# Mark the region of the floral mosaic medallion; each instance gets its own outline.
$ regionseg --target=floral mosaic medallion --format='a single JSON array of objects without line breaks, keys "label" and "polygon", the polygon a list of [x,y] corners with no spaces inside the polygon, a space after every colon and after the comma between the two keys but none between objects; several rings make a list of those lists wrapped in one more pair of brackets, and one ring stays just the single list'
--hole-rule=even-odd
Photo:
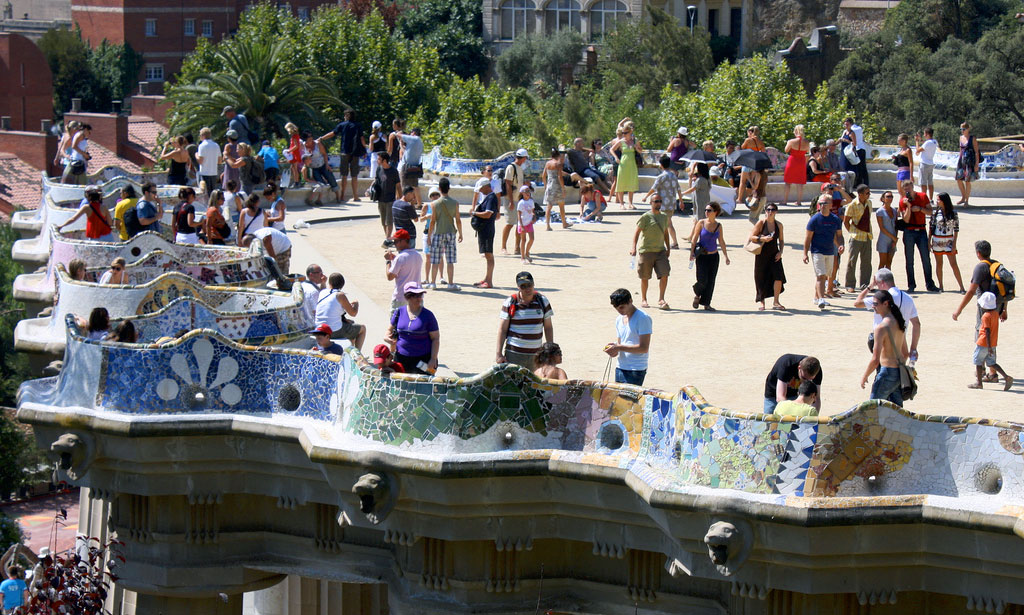
[{"label": "floral mosaic medallion", "polygon": [[[158,396],[166,402],[179,397],[184,405],[192,409],[201,409],[214,391],[219,387],[219,398],[228,406],[234,406],[242,400],[242,390],[232,382],[238,376],[239,368],[237,361],[230,356],[222,355],[218,358],[215,378],[208,383],[207,380],[214,357],[214,346],[208,339],[199,339],[192,345],[191,362],[187,353],[175,353],[170,360],[171,369],[178,379],[165,378],[158,382],[156,390]],[[197,378],[193,378],[193,365]]]}]

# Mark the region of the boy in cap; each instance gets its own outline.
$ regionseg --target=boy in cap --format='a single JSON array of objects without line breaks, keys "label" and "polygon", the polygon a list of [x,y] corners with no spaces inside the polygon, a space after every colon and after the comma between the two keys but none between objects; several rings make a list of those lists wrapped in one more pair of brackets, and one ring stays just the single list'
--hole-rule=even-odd
[{"label": "boy in cap", "polygon": [[388,345],[384,344],[379,344],[374,347],[373,360],[373,365],[384,373],[405,373],[405,370],[401,363],[395,361]]},{"label": "boy in cap", "polygon": [[482,280],[473,284],[474,287],[487,289],[492,287],[492,278],[494,266],[493,249],[495,233],[495,222],[499,215],[499,208],[498,195],[493,192],[493,186],[490,180],[482,177],[476,182],[475,189],[483,197],[475,208],[471,211],[471,215],[476,219],[474,227],[477,237],[479,253],[485,258],[486,264],[485,275]]},{"label": "boy in cap", "polygon": [[343,355],[343,348],[331,339],[333,332],[332,328],[324,322],[311,331],[316,343],[312,349],[327,354],[334,354],[339,356]]},{"label": "boy in cap", "polygon": [[999,323],[996,295],[989,291],[981,294],[977,300],[978,305],[982,312],[976,345],[973,356],[973,360],[976,370],[976,381],[967,386],[971,389],[983,389],[983,378],[986,364],[1004,377],[1004,390],[1009,390],[1015,380],[1007,374],[996,361],[996,351]]}]

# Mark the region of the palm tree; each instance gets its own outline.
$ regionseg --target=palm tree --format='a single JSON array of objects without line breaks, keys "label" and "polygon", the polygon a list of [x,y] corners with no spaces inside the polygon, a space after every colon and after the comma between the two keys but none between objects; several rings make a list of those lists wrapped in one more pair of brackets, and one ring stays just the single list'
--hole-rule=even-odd
[{"label": "palm tree", "polygon": [[219,116],[224,106],[231,105],[244,112],[253,129],[261,129],[264,134],[284,135],[283,126],[290,121],[300,125],[324,124],[323,108],[347,107],[340,99],[333,83],[321,77],[303,74],[295,64],[294,57],[288,53],[287,41],[282,39],[272,42],[237,37],[223,42],[214,50],[213,64],[220,69],[189,83],[180,83],[168,87],[168,97],[173,101],[171,133],[196,132],[203,126],[218,127],[223,131],[224,120]]}]

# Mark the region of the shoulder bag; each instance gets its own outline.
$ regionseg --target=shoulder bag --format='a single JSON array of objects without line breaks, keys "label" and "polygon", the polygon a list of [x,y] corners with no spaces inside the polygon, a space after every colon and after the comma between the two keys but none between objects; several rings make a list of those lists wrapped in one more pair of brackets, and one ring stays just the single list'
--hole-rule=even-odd
[{"label": "shoulder bag", "polygon": [[[744,249],[748,252],[755,255],[759,254],[763,248],[763,243],[756,241],[749,241],[744,245]],[[761,231],[763,231],[764,227],[762,224],[761,229],[757,234],[760,235]]]},{"label": "shoulder bag", "polygon": [[894,337],[891,330],[887,328],[887,332],[889,336],[891,344],[899,362],[899,367],[901,394],[905,402],[911,400],[915,397],[918,390],[917,376],[915,369],[907,365],[902,356],[900,349],[895,346]]}]

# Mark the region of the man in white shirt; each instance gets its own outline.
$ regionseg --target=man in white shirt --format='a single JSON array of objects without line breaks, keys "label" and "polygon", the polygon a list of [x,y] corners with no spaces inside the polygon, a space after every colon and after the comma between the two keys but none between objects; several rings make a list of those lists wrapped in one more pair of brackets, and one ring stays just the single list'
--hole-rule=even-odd
[{"label": "man in white shirt", "polygon": [[923,130],[925,140],[922,144],[921,139],[921,133],[915,134],[916,153],[919,157],[919,184],[922,190],[927,193],[929,201],[934,202],[934,184],[933,173],[935,164],[934,161],[934,156],[938,148],[938,143],[933,137],[933,129],[929,127]]},{"label": "man in white shirt", "polygon": [[274,259],[282,276],[288,276],[289,272],[292,243],[285,233],[272,227],[263,227],[242,238],[242,247],[247,247],[254,241],[262,242],[266,254]]},{"label": "man in white shirt", "polygon": [[301,284],[304,294],[303,308],[307,315],[311,323],[315,320],[316,306],[320,291],[323,289],[327,280],[323,273],[322,269],[319,265],[314,263],[309,265],[306,270],[306,279]]},{"label": "man in white shirt", "polygon": [[218,164],[221,160],[221,152],[220,148],[216,142],[212,140],[212,134],[210,128],[205,127],[200,130],[200,135],[201,141],[197,149],[196,158],[199,163],[199,180],[205,182],[205,191],[207,195],[213,190],[220,185],[218,179]]},{"label": "man in white shirt", "polygon": [[[502,253],[507,255],[507,241],[512,229],[517,227],[518,221],[516,205],[516,200],[519,196],[519,188],[525,183],[525,175],[524,166],[529,157],[526,148],[520,148],[515,153],[514,162],[506,167],[504,174],[504,179],[506,190],[507,203],[504,210],[505,223],[502,233]],[[515,253],[519,255],[518,231],[515,238]]]},{"label": "man in white shirt", "polygon": [[404,293],[405,285],[410,282],[421,283],[421,274],[423,267],[423,259],[422,254],[411,246],[411,238],[409,232],[404,229],[397,229],[392,236],[398,253],[386,252],[384,257],[386,264],[386,276],[389,281],[394,281],[395,283],[391,304],[392,311],[406,304]]},{"label": "man in white shirt", "polygon": [[320,293],[316,307],[315,322],[317,326],[326,323],[332,330],[331,339],[347,339],[360,351],[366,334],[366,327],[349,320],[347,316],[356,316],[359,309],[359,302],[355,300],[350,300],[343,291],[345,280],[341,273],[332,273],[328,280],[328,285]]},{"label": "man in white shirt", "polygon": [[[877,289],[888,291],[893,298],[893,302],[899,310],[905,321],[911,328],[911,340],[909,346],[910,353],[907,361],[913,363],[919,358],[917,349],[921,333],[921,324],[913,298],[907,293],[896,287],[892,271],[886,268],[880,268],[875,273],[871,282],[866,289],[862,290],[855,301],[854,306],[873,310],[874,300],[871,295]],[[876,326],[882,321],[881,317],[876,313],[873,320]],[[872,348],[873,334],[869,338],[869,349]]]},{"label": "man in white shirt", "polygon": [[617,342],[607,344],[603,351],[611,357],[617,357],[618,363],[615,373],[615,382],[642,386],[645,378],[648,366],[649,349],[652,333],[652,319],[643,311],[635,307],[630,291],[621,287],[610,295],[611,304],[620,317],[616,319]]}]

